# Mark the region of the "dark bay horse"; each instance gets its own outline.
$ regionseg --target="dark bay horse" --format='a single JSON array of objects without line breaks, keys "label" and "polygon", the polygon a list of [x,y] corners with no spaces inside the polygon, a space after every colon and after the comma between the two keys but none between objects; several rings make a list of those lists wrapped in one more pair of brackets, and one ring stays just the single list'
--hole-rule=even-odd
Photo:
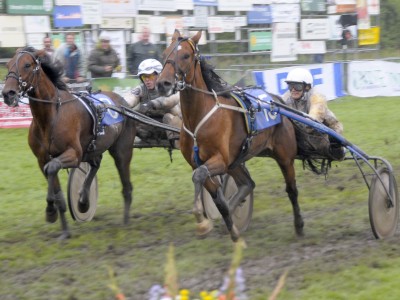
[{"label": "dark bay horse", "polygon": [[[181,152],[193,169],[193,180],[195,188],[195,198],[193,212],[197,221],[198,231],[204,234],[211,230],[210,222],[204,216],[198,196],[203,185],[210,193],[216,205],[224,220],[233,241],[237,240],[240,233],[233,223],[231,216],[235,209],[248,194],[254,189],[255,185],[249,174],[242,163],[256,156],[269,156],[275,159],[281,170],[286,183],[286,190],[293,208],[295,231],[298,236],[303,235],[303,228],[304,224],[298,203],[298,193],[296,185],[294,163],[297,152],[297,146],[294,128],[290,120],[282,116],[282,121],[277,125],[270,127],[254,136],[250,137],[247,131],[243,113],[229,92],[230,87],[224,82],[200,56],[198,49],[198,43],[201,36],[201,30],[191,38],[184,37],[176,30],[172,38],[172,42],[164,52],[163,57],[164,64],[163,69],[157,81],[157,88],[161,95],[169,95],[180,90],[180,99],[183,121],[180,137]],[[218,176],[227,173],[232,176],[239,190],[229,199],[225,199]],[[247,139],[248,151],[242,152]],[[275,101],[278,96],[271,95]]]},{"label": "dark bay horse", "polygon": [[[46,215],[46,220],[51,223],[55,222],[60,214],[62,233],[60,239],[71,237],[65,215],[66,205],[58,177],[59,170],[65,168],[77,168],[81,162],[88,162],[91,168],[86,177],[82,188],[78,207],[81,212],[86,212],[89,208],[88,196],[91,183],[100,166],[103,152],[108,151],[114,159],[123,186],[124,208],[124,223],[128,223],[133,187],[130,180],[130,164],[132,157],[133,145],[136,129],[133,120],[119,115],[122,120],[110,126],[105,126],[101,136],[94,131],[95,118],[90,115],[84,104],[77,96],[70,93],[66,84],[62,82],[62,67],[52,63],[44,51],[27,47],[22,49],[18,49],[15,55],[7,64],[8,72],[2,93],[6,104],[12,107],[17,106],[21,95],[28,97],[33,119],[29,131],[28,142],[32,151],[37,158],[40,169],[47,179],[48,185]],[[124,99],[117,94],[110,92],[101,92],[101,97],[113,101],[117,106],[127,105]]]}]

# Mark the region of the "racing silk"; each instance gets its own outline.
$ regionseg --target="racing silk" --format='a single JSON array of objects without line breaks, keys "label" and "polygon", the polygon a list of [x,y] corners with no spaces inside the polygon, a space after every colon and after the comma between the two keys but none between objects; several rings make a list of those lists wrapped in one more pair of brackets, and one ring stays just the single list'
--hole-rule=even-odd
[{"label": "racing silk", "polygon": [[133,89],[131,91],[129,95],[125,95],[125,99],[132,108],[140,112],[140,108],[142,104],[151,103],[153,108],[145,113],[152,117],[162,117],[165,113],[170,113],[175,116],[181,117],[180,100],[179,92],[167,97],[160,96],[156,90],[148,90],[144,84],[140,84],[140,85]]},{"label": "racing silk", "polygon": [[327,101],[325,96],[317,92],[313,88],[309,91],[304,93],[304,95],[298,100],[294,100],[290,95],[290,91],[287,91],[282,97],[286,104],[287,105],[297,110],[301,111],[310,115],[314,119],[325,125],[333,130],[339,134],[342,134],[343,130],[343,126],[337,119],[334,113],[328,108]]}]

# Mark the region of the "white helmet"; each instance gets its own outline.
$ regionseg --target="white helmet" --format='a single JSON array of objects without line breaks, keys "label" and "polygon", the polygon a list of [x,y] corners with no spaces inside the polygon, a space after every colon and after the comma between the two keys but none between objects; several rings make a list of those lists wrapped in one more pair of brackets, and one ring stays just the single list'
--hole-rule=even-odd
[{"label": "white helmet", "polygon": [[154,59],[146,59],[139,64],[138,69],[138,74],[139,76],[143,74],[151,74],[155,72],[158,74],[162,71],[162,65],[158,60]]},{"label": "white helmet", "polygon": [[293,82],[299,83],[303,83],[307,85],[313,86],[313,78],[311,74],[307,69],[301,68],[296,68],[289,71],[289,72],[285,81],[286,83]]}]

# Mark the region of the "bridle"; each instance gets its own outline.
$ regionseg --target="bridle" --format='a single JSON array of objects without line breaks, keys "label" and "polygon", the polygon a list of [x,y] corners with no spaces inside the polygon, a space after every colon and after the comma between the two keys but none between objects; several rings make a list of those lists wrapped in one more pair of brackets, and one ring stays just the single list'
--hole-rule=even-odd
[{"label": "bridle", "polygon": [[[169,53],[165,61],[163,68],[164,69],[167,64],[171,64],[173,66],[175,73],[175,81],[174,92],[180,91],[184,90],[187,85],[194,81],[195,77],[195,72],[191,81],[187,80],[187,74],[193,62],[194,64],[194,71],[196,68],[198,63],[200,63],[200,56],[198,48],[191,38],[178,38],[177,42],[173,49]],[[181,49],[181,43],[188,42],[192,49],[194,53],[193,60],[187,66],[186,70],[182,70],[177,66],[176,59],[177,55],[175,54],[174,60],[169,58],[175,51],[175,53]]]},{"label": "bridle", "polygon": [[[35,85],[33,83],[35,79],[40,73],[38,72],[40,69],[40,60],[34,56],[31,52],[27,51],[19,51],[17,57],[13,67],[9,68],[11,70],[15,67],[15,71],[10,71],[7,74],[5,79],[12,78],[18,81],[20,93],[21,93],[20,97],[24,97],[27,93],[35,89]],[[25,81],[20,74],[18,67],[19,63],[19,59],[25,54],[29,54],[32,58],[36,65],[30,75],[29,81]],[[38,80],[36,79],[36,85],[38,84]]]}]

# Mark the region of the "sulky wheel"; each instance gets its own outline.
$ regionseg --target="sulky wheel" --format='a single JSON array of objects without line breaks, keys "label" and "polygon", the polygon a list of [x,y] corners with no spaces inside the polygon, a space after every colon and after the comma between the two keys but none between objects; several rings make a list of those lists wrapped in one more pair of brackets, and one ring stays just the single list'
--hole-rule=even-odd
[{"label": "sulky wheel", "polygon": [[[232,216],[233,222],[240,232],[246,231],[250,223],[252,217],[253,207],[253,201],[254,199],[253,194],[253,190],[243,201],[241,204],[239,204]],[[231,176],[225,175],[223,179],[223,189],[225,198],[228,199],[235,193],[237,192],[237,186],[234,180]]]},{"label": "sulky wheel", "polygon": [[[253,209],[253,192],[251,192],[245,199],[236,209],[232,217],[233,222],[240,232],[246,231],[250,223],[252,215]],[[204,207],[207,219],[216,220],[222,217],[215,205],[213,200],[209,193],[203,187],[202,196],[203,205]],[[237,187],[235,182],[232,177],[226,174],[222,178],[222,185],[225,198],[228,199],[235,193],[237,192]]]},{"label": "sulky wheel", "polygon": [[[374,236],[378,239],[387,238],[393,236],[396,232],[399,214],[399,200],[397,184],[395,178],[386,167],[380,167],[377,171],[383,182],[380,181],[377,175],[373,176],[371,183],[369,195],[369,214],[370,222]],[[386,191],[390,193],[392,201],[391,202]]]},{"label": "sulky wheel", "polygon": [[79,167],[71,170],[69,174],[68,185],[68,204],[71,215],[73,219],[79,222],[84,222],[91,221],[95,213],[97,207],[98,191],[97,177],[94,177],[90,188],[89,199],[90,205],[88,211],[84,213],[80,212],[78,208],[79,196],[79,192],[82,188],[86,175],[90,169],[90,165],[85,162],[81,162]]}]

